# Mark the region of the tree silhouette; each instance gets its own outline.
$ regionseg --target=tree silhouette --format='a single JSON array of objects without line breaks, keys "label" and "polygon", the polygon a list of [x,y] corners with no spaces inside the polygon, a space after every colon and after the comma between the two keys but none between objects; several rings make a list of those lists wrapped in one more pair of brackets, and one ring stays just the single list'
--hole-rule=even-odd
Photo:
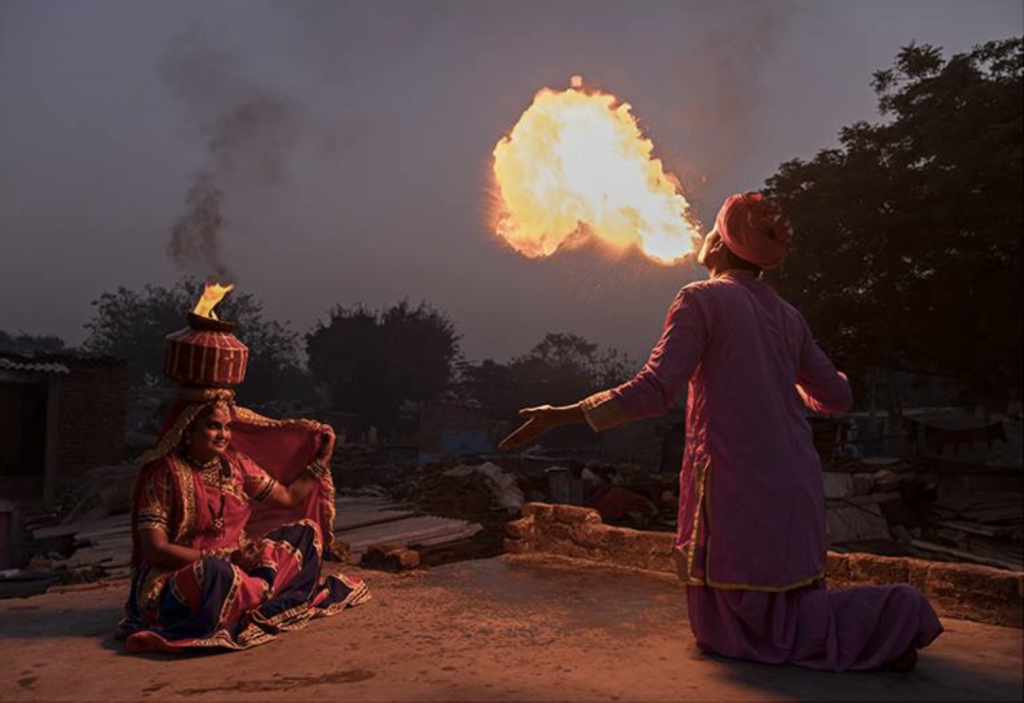
[{"label": "tree silhouette", "polygon": [[[129,382],[136,387],[162,383],[163,346],[165,336],[187,325],[186,316],[200,296],[203,286],[197,280],[185,279],[169,288],[147,285],[139,291],[120,287],[116,291],[103,293],[94,303],[94,317],[85,325],[90,332],[84,344],[87,351],[124,357],[129,361]],[[235,333],[250,349],[246,379],[238,390],[240,400],[257,404],[275,400],[307,400],[312,392],[312,386],[299,362],[297,335],[278,322],[264,318],[262,303],[251,294],[232,292],[218,306],[216,312],[220,318],[236,323]]]},{"label": "tree silhouette", "polygon": [[382,312],[372,311],[360,306],[349,308],[337,306],[331,311],[326,322],[320,322],[305,336],[310,368],[315,379],[329,389],[334,406],[339,409],[364,415],[375,425],[385,431],[390,431],[398,417],[399,409],[403,401],[421,401],[434,398],[448,387],[459,350],[459,337],[448,317],[425,303],[413,308],[404,300]]},{"label": "tree silhouette", "polygon": [[840,131],[840,147],[819,152],[811,161],[788,161],[767,181],[766,193],[782,205],[792,219],[796,236],[786,267],[771,275],[784,295],[802,309],[823,345],[848,369],[862,373],[881,368],[947,375],[960,379],[969,399],[994,407],[1020,394],[1022,351],[1022,182],[1022,127],[1024,39],[991,42],[945,60],[937,47],[911,44],[900,51],[892,68],[875,73],[873,84],[886,123],[858,122]]}]

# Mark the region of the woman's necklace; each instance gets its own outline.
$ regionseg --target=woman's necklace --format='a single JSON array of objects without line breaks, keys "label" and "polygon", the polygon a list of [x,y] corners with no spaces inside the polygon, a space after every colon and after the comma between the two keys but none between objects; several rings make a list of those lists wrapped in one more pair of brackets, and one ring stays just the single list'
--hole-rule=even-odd
[{"label": "woman's necklace", "polygon": [[190,453],[186,453],[186,460],[208,485],[219,486],[222,482],[222,460],[220,456],[215,456],[205,462],[197,459]]},{"label": "woman's necklace", "polygon": [[186,459],[193,468],[200,476],[201,480],[207,485],[218,488],[220,492],[219,510],[215,511],[211,505],[209,506],[211,522],[211,530],[218,535],[223,535],[225,526],[224,509],[225,509],[224,488],[225,483],[224,464],[220,456],[216,456],[205,462],[199,461],[189,453],[186,453]]}]

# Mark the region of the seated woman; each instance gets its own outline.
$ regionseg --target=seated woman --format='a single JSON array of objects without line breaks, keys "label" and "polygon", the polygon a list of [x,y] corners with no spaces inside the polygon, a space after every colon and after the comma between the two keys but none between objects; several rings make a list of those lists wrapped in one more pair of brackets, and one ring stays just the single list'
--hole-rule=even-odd
[{"label": "seated woman", "polygon": [[[131,590],[119,631],[129,652],[156,651],[175,653],[197,648],[245,649],[274,639],[278,633],[302,627],[312,618],[335,614],[370,597],[364,582],[338,574],[320,581],[322,556],[332,539],[334,489],[328,465],[335,445],[331,427],[301,420],[274,421],[233,405],[233,392],[223,389],[193,389],[193,397],[178,402],[156,447],[142,457],[131,517],[133,545]],[[263,535],[253,535],[253,508],[278,525]],[[253,456],[267,463],[265,471]]]}]

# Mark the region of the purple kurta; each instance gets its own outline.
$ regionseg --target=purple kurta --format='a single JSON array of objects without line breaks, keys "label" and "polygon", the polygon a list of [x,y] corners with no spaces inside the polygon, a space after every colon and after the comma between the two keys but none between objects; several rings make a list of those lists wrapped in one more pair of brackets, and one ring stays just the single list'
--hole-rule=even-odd
[{"label": "purple kurta", "polygon": [[[857,662],[806,649],[810,641],[827,640],[827,606],[807,607],[807,592],[818,600],[841,593],[822,590],[827,543],[821,467],[804,409],[842,415],[852,402],[849,384],[817,346],[802,315],[754,276],[730,273],[712,280],[690,284],[681,290],[669,310],[661,338],[638,376],[618,387],[582,401],[588,423],[598,432],[624,422],[667,413],[684,385],[689,382],[686,449],[681,472],[677,545],[680,575],[690,588],[691,623],[701,645],[720,653],[765,661],[791,661],[821,668],[860,668]],[[901,588],[888,601],[911,597],[924,602],[911,608],[920,627],[904,636],[902,648],[876,666],[897,657],[913,642],[922,647],[941,631],[934,614],[919,592]],[[849,607],[877,610],[867,590],[862,597],[847,597],[843,602]],[[799,643],[782,641],[794,633],[799,602],[803,602]],[[867,630],[847,637],[880,637]],[[839,620],[861,621],[857,615]]]}]

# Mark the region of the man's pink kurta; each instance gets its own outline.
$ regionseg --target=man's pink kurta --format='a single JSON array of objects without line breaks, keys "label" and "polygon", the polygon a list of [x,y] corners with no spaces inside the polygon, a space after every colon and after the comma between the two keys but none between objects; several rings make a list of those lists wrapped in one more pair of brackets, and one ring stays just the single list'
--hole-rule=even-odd
[{"label": "man's pink kurta", "polygon": [[[850,384],[816,345],[801,314],[756,277],[731,272],[712,280],[690,284],[681,290],[669,310],[661,338],[639,375],[617,388],[591,396],[582,403],[588,423],[598,432],[626,421],[664,414],[672,407],[683,386],[689,382],[686,449],[681,473],[677,546],[681,577],[690,585],[697,591],[710,598],[747,592],[746,609],[761,619],[767,603],[754,604],[754,596],[784,595],[816,583],[824,576],[827,543],[822,473],[804,406],[825,414],[843,414],[851,404]],[[734,642],[737,631],[750,641],[750,624],[722,623],[721,618],[695,617],[691,611],[691,623],[705,622],[707,639],[722,639],[723,643],[703,642],[719,653],[776,661],[780,658],[754,656],[760,645]],[[935,637],[941,627],[928,637],[915,631],[908,636],[903,646]],[[826,661],[821,668],[849,668],[849,663]],[[715,610],[729,610],[724,600]]]},{"label": "man's pink kurta", "polygon": [[682,553],[684,574],[690,583],[728,588],[783,590],[812,582],[824,574],[826,546],[822,475],[797,383],[819,412],[845,413],[851,401],[849,385],[813,341],[803,317],[766,284],[750,276],[725,275],[715,280],[691,284],[682,289],[669,310],[662,337],[642,371],[632,380],[584,403],[589,421],[598,431],[623,421],[664,414],[672,406],[685,383],[689,382],[686,450],[681,474],[678,546]]}]

